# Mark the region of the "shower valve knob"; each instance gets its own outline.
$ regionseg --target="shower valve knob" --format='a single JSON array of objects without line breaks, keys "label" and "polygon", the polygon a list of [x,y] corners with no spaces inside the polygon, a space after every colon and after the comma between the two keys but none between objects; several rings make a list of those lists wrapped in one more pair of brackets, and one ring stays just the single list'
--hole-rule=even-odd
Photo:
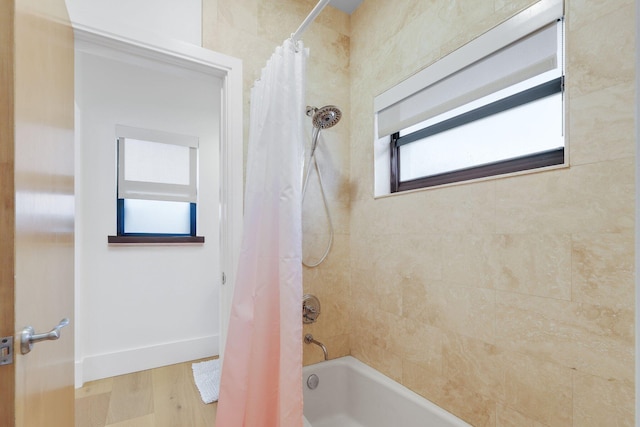
[{"label": "shower valve knob", "polygon": [[303,317],[303,323],[308,324],[316,322],[317,318],[320,314],[320,304],[318,298],[312,295],[308,294],[303,297],[302,311]]}]

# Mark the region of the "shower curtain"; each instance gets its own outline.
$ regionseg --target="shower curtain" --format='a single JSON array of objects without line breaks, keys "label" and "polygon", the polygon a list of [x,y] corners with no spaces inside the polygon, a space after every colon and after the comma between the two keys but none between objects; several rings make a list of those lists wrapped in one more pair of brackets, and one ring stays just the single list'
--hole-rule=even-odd
[{"label": "shower curtain", "polygon": [[300,427],[302,423],[302,334],[301,185],[304,156],[304,100],[306,60],[308,53],[299,43],[288,40],[274,52],[252,89],[245,197],[243,238],[222,371],[216,425],[222,427]]}]

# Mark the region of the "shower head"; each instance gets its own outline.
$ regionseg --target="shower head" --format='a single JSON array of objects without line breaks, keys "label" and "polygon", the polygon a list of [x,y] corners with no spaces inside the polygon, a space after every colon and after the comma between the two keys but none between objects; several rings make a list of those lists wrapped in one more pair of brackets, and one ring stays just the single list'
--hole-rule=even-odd
[{"label": "shower head", "polygon": [[313,126],[318,129],[326,129],[332,127],[338,123],[341,118],[342,114],[339,108],[333,105],[328,105],[320,108],[312,107],[307,107],[306,111],[308,116],[312,117]]}]

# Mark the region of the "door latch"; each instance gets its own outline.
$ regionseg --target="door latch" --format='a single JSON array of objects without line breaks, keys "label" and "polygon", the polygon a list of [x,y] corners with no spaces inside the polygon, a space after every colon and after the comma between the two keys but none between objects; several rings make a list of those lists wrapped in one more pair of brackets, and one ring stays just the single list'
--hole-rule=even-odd
[{"label": "door latch", "polygon": [[14,351],[13,346],[13,337],[12,336],[8,337],[4,337],[0,338],[0,365],[8,365],[13,363],[13,355]]}]

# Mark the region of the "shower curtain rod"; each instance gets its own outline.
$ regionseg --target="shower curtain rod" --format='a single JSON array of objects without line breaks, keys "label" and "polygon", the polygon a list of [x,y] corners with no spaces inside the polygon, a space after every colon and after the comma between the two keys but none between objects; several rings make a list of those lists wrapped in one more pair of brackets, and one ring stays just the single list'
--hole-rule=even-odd
[{"label": "shower curtain rod", "polygon": [[296,31],[295,33],[292,33],[291,38],[294,42],[299,42],[300,38],[306,29],[322,11],[332,0],[320,0],[304,21],[302,23]]}]

